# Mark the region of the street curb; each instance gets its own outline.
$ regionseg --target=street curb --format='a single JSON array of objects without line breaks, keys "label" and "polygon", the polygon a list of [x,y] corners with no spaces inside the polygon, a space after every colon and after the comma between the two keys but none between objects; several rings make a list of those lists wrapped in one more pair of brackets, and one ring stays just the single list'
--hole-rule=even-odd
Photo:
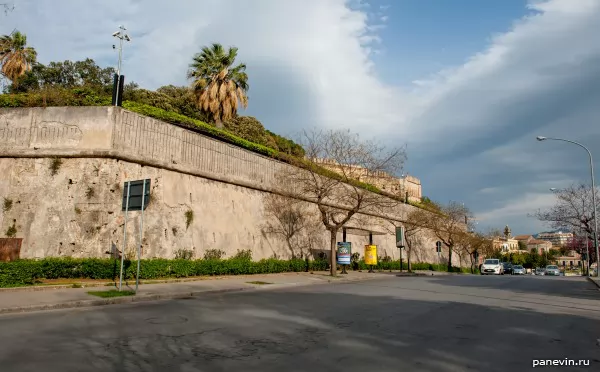
[{"label": "street curb", "polygon": [[[117,286],[116,282],[111,281],[91,283],[87,282],[74,282],[70,284],[42,285],[36,285],[4,288],[0,288],[0,293],[5,292],[24,292],[47,291],[58,289],[75,289],[101,287],[108,287]],[[152,279],[140,280],[139,285],[162,284],[180,283],[215,280],[225,280],[233,277],[238,278],[242,278],[255,276],[255,274],[245,274],[243,275],[220,275],[170,279]],[[299,274],[296,272],[284,272],[286,273],[268,274],[265,275],[288,275]],[[136,282],[130,279],[123,282],[123,285],[132,285]],[[78,284],[82,287],[73,287],[73,284]]]},{"label": "street curb", "polygon": [[589,277],[586,277],[588,281],[592,282],[593,284],[597,286],[600,291],[600,284],[596,281],[593,279]]},{"label": "street curb", "polygon": [[60,303],[14,307],[10,308],[0,308],[0,315],[8,314],[65,309],[80,308],[85,308],[101,306],[144,302],[149,301],[189,298],[204,295],[249,291],[256,290],[280,289],[287,287],[309,286],[323,284],[339,284],[377,279],[377,276],[353,279],[339,280],[319,279],[313,282],[301,283],[287,283],[238,287],[231,288],[207,290],[188,292],[176,292],[160,294],[134,295],[132,296],[102,299],[72,301]]},{"label": "street curb", "polygon": [[233,292],[239,292],[255,288],[249,287],[232,288],[213,290],[186,292],[180,292],[160,294],[136,295],[126,297],[122,297],[103,299],[87,300],[73,301],[54,304],[34,305],[9,308],[0,308],[0,314],[19,313],[75,308],[83,308],[110,305],[122,304],[171,299],[189,298],[204,294],[211,294]]}]

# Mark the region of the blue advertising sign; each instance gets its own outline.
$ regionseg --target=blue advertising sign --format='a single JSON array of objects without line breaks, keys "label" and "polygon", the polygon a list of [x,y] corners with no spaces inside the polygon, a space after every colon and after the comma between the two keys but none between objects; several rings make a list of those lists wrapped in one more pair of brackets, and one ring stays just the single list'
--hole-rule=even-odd
[{"label": "blue advertising sign", "polygon": [[337,263],[343,265],[350,265],[351,263],[351,243],[349,242],[337,242]]}]

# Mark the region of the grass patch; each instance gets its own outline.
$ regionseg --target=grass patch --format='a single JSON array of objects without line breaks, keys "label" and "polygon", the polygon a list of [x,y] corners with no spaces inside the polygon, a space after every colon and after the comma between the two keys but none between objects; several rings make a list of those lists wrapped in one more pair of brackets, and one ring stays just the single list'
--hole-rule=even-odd
[{"label": "grass patch", "polygon": [[92,291],[86,292],[91,295],[96,296],[103,298],[107,298],[120,297],[136,295],[134,291],[126,291],[110,290],[108,291]]},{"label": "grass patch", "polygon": [[73,283],[71,287],[74,288],[83,288],[83,287],[82,285],[78,283]]},{"label": "grass patch", "polygon": [[251,281],[246,283],[248,283],[248,284],[265,285],[273,284],[273,283],[261,281]]}]

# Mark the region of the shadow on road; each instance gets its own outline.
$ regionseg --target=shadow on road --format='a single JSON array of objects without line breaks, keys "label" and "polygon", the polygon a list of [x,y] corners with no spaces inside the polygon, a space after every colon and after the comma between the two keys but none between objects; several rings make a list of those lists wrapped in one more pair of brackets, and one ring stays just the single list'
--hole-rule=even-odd
[{"label": "shadow on road", "polygon": [[600,292],[595,285],[583,277],[561,277],[515,276],[510,275],[498,276],[462,276],[458,275],[450,277],[433,277],[432,282],[446,286],[466,288],[477,288],[507,290],[517,294],[542,295],[546,295],[567,298],[579,299],[600,300]]},{"label": "shadow on road", "polygon": [[[478,303],[424,299],[424,294],[398,296],[392,289],[373,283],[369,286],[343,284],[272,291],[205,296],[201,298],[102,308],[84,311],[54,312],[2,317],[0,323],[3,334],[0,361],[3,370],[16,372],[40,369],[47,371],[284,371],[508,371],[523,371],[531,368],[533,359],[592,359],[590,370],[600,363],[596,341],[600,334],[599,314],[558,314],[539,309],[520,309],[486,305],[484,300]],[[560,367],[561,371],[582,370],[582,367]]]}]

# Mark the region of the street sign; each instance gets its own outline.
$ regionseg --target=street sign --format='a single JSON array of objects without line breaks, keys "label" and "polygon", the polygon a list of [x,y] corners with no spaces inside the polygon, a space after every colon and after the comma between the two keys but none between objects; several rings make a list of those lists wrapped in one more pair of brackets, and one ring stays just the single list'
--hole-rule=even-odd
[{"label": "street sign", "polygon": [[137,246],[137,261],[136,284],[135,292],[137,293],[139,285],[140,262],[141,256],[141,250],[143,239],[143,226],[144,212],[150,200],[150,179],[143,179],[145,180],[130,181],[124,182],[124,188],[122,204],[122,209],[125,213],[123,231],[123,250],[121,256],[121,260],[119,280],[119,291],[123,290],[122,289],[124,264],[124,259],[127,246],[127,231],[128,213],[131,211],[141,211],[139,234],[139,243]]},{"label": "street sign", "polygon": [[338,264],[343,265],[350,265],[351,261],[351,242],[337,242],[337,260]]},{"label": "street sign", "polygon": [[[143,205],[145,210],[148,205],[150,200],[150,187],[151,179],[146,179],[144,180],[139,180],[127,182],[124,183],[123,197],[122,204],[122,211],[140,211]],[[142,203],[142,196],[145,190],[144,200]],[[127,209],[127,199],[130,202]]]},{"label": "street sign", "polygon": [[405,232],[404,227],[400,226],[401,227],[396,227],[396,247],[398,248],[402,248],[406,245],[404,244]]}]

